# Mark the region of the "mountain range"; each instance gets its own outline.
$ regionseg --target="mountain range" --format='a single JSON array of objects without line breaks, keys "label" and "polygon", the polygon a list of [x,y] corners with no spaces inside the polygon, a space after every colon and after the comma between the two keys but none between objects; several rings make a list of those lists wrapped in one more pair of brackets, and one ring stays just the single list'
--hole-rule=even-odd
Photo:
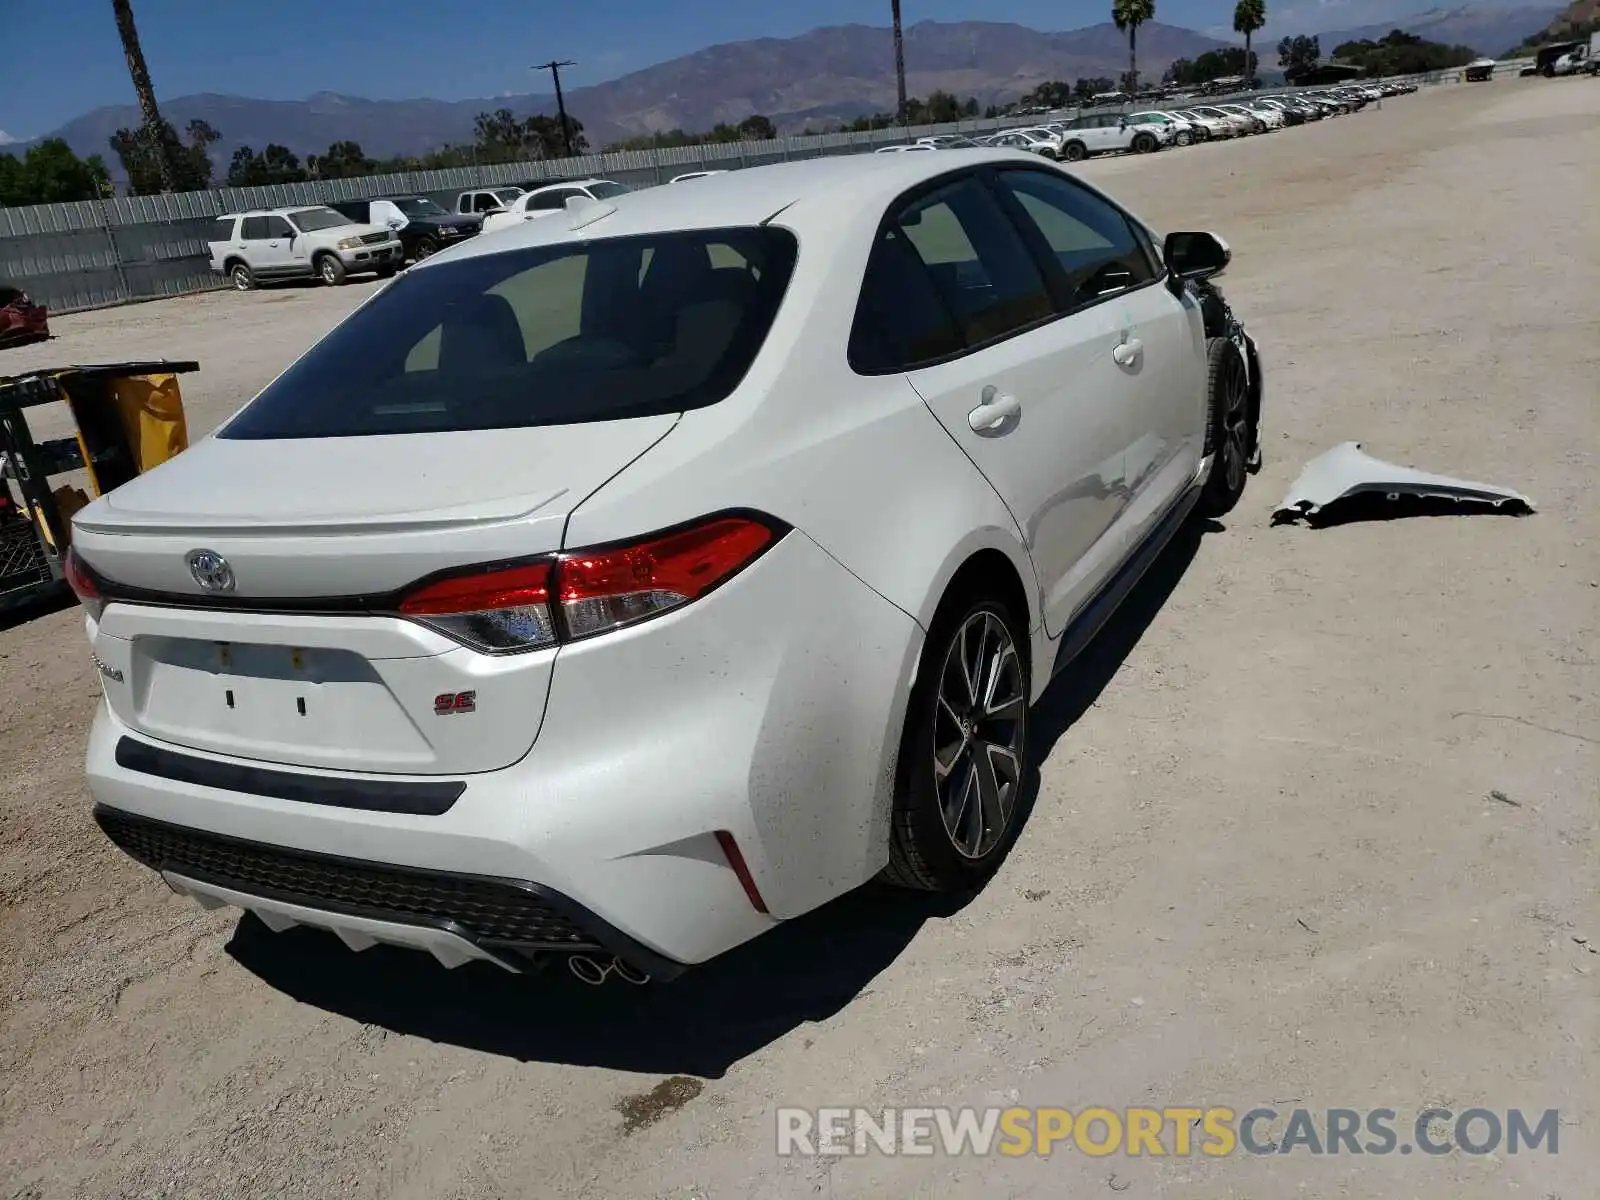
[{"label": "mountain range", "polygon": [[1558,4],[1507,8],[1460,7],[1448,9],[1434,8],[1398,21],[1378,22],[1353,28],[1329,31],[1320,34],[1320,46],[1325,54],[1344,42],[1359,40],[1377,40],[1396,28],[1431,41],[1451,45],[1463,45],[1485,55],[1495,55],[1543,28],[1563,10]]},{"label": "mountain range", "polygon": [[[896,102],[891,31],[885,27],[849,25],[818,28],[803,35],[715,45],[594,86],[567,91],[567,110],[582,122],[590,144],[597,147],[624,137],[678,128],[700,130],[762,112],[787,133],[869,113],[892,111]],[[301,154],[319,153],[335,140],[356,140],[369,155],[419,154],[448,143],[471,141],[474,115],[505,106],[520,117],[556,111],[553,94],[527,94],[455,101],[426,99],[379,101],[325,91],[296,102],[214,94],[161,97],[163,115],[181,130],[191,119],[205,119],[224,136],[212,155],[224,163],[241,143],[259,149],[270,140]],[[923,22],[904,31],[908,94],[925,96],[936,89],[976,98],[985,105],[1013,100],[1045,80],[1119,76],[1127,65],[1127,40],[1110,22],[1064,32],[1043,32],[1007,22]],[[1138,31],[1140,73],[1155,79],[1175,58],[1192,58],[1227,43],[1201,33],[1150,21]],[[107,140],[118,128],[137,126],[140,116],[132,104],[95,109],[53,131],[79,153],[107,153]]]}]

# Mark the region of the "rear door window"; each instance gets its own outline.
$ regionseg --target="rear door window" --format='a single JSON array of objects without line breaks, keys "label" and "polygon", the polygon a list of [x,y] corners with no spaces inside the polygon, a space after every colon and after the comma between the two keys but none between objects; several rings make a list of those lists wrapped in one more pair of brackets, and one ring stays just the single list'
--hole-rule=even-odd
[{"label": "rear door window", "polygon": [[1050,316],[1054,310],[1043,279],[1022,238],[984,183],[974,176],[968,176],[914,200],[891,219],[927,269],[946,307],[953,313],[968,345],[975,346],[1020,330]]},{"label": "rear door window", "polygon": [[262,215],[243,218],[241,237],[243,241],[265,241],[268,237],[268,231],[267,218]]},{"label": "rear door window", "polygon": [[352,314],[247,406],[218,436],[229,439],[300,438],[492,429],[619,419],[701,407],[719,402],[738,386],[767,336],[792,272],[798,247],[792,235],[778,228],[738,228],[596,240],[476,256],[401,277]]}]

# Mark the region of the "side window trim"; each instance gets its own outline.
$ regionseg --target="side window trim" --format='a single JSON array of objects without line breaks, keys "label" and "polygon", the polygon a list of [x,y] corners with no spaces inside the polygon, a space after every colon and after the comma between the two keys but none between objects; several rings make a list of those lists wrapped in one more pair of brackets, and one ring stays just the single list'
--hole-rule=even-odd
[{"label": "side window trim", "polygon": [[[1159,256],[1150,254],[1147,241],[1130,215],[1112,200],[1088,189],[1069,175],[1030,165],[1000,169],[985,167],[980,170],[1027,247],[1034,256],[1050,290],[1058,318],[1075,315],[1112,300],[1163,282],[1167,271]],[[1067,278],[1053,251],[1022,206],[1005,185],[1001,175],[1010,173],[1036,175],[1057,179],[1104,203],[1115,212],[1152,270],[1152,278],[1073,304],[1067,292]]]}]

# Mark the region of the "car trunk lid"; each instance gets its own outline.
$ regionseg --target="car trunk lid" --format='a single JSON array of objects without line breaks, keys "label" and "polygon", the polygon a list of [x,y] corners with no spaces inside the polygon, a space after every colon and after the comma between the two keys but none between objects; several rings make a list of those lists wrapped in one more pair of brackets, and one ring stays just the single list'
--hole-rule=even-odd
[{"label": "car trunk lid", "polygon": [[[451,774],[498,769],[524,756],[537,736],[555,650],[495,656],[467,649],[429,628],[393,614],[399,594],[422,578],[469,565],[532,557],[558,550],[571,509],[669,433],[677,417],[667,415],[622,421],[432,435],[282,440],[207,440],[83,510],[75,519],[74,549],[106,585],[108,602],[91,633],[111,709],[128,728],[155,740],[204,752],[304,767],[396,774]],[[226,562],[232,589],[208,593],[190,561],[201,550]]]}]

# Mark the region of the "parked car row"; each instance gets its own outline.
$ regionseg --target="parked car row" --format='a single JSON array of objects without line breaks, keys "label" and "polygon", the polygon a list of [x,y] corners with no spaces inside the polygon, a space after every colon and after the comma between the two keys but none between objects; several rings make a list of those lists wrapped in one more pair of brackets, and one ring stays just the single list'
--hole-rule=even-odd
[{"label": "parked car row", "polygon": [[[466,189],[457,195],[454,213],[426,196],[379,197],[229,214],[218,219],[209,240],[212,270],[224,274],[237,289],[247,290],[266,280],[307,276],[335,286],[354,275],[373,273],[384,278],[465,238],[506,229],[564,211],[571,199],[603,202],[630,190],[626,185],[604,178],[580,178]],[[1053,160],[1078,161],[1094,155],[1119,152],[1149,153],[1168,148],[1268,132],[1358,110],[1373,100],[1416,90],[1413,85],[1392,81],[1347,85],[1146,111],[1088,111],[1066,119],[983,136],[929,135],[911,143],[878,147],[876,153],[911,153],[983,147],[1021,149]],[[713,169],[676,175],[670,182],[678,184],[722,173]]]},{"label": "parked car row", "polygon": [[876,153],[899,153],[983,146],[1024,150],[1056,160],[1077,161],[1098,154],[1121,152],[1146,153],[1213,140],[1259,134],[1355,111],[1376,99],[1416,91],[1415,84],[1378,81],[1178,107],[1129,112],[1084,112],[1070,118],[983,136],[950,134],[925,136],[912,143],[878,147]]},{"label": "parked car row", "polygon": [[556,212],[574,195],[600,201],[628,190],[624,185],[605,179],[552,181],[465,190],[458,195],[454,213],[427,196],[395,196],[339,201],[326,205],[300,205],[227,214],[217,219],[208,240],[212,270],[225,275],[237,290],[250,290],[265,281],[309,277],[335,287],[355,275],[391,276],[408,262],[418,262],[471,236]]}]

